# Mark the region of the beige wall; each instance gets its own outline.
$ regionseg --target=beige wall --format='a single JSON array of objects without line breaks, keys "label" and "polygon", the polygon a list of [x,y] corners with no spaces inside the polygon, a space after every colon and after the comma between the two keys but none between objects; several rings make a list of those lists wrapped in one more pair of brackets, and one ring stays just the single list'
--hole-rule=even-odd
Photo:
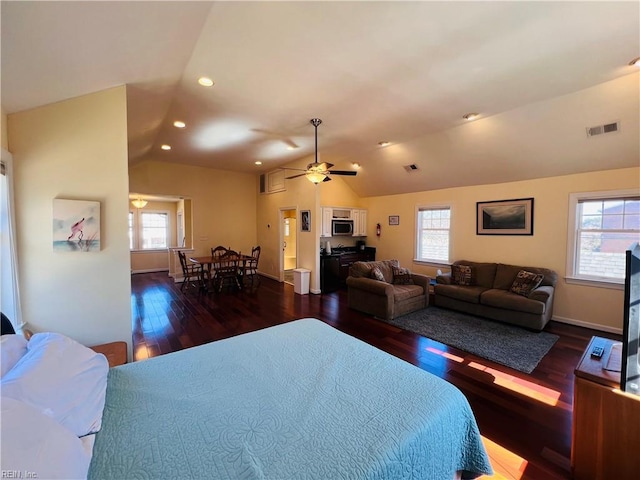
[{"label": "beige wall", "polygon": [[[282,234],[280,226],[280,209],[295,209],[298,213],[302,210],[311,210],[311,232],[300,232],[298,227],[297,244],[298,248],[297,267],[311,270],[310,279],[310,291],[316,293],[320,292],[319,267],[319,236],[321,221],[320,215],[319,190],[323,186],[316,186],[304,178],[286,180],[286,191],[277,193],[258,195],[257,204],[257,230],[258,242],[261,246],[261,253],[259,270],[272,278],[279,279]],[[258,180],[256,179],[254,188],[258,189]]]},{"label": "beige wall", "polygon": [[[367,243],[377,247],[377,259],[398,258],[403,266],[408,266],[414,271],[434,275],[437,268],[413,263],[415,248],[415,219],[417,205],[450,204],[452,209],[451,244],[451,260],[463,259],[545,267],[558,271],[560,277],[554,309],[554,319],[616,331],[622,327],[623,290],[567,284],[564,279],[566,266],[569,193],[635,188],[640,190],[640,168],[630,168],[491,185],[447,189],[392,196],[372,197],[363,199],[369,211],[368,227],[370,234]],[[534,236],[476,236],[476,201],[534,197]],[[388,226],[388,215],[400,215],[400,226]],[[382,225],[382,235],[377,239],[372,230],[378,222]]]},{"label": "beige wall", "polygon": [[4,111],[4,109],[0,109],[0,136],[1,140],[0,142],[0,146],[6,150],[8,150],[7,126],[7,116]]},{"label": "beige wall", "polygon": [[[131,252],[131,269],[133,273],[139,273],[157,271],[169,270],[169,256],[168,249],[164,251],[139,251]],[[150,201],[144,208],[138,210],[129,203],[130,210],[136,215],[139,210],[156,210],[169,212],[169,227],[171,234],[169,240],[169,247],[179,247],[177,237],[176,215],[178,208],[178,203],[166,201]]]},{"label": "beige wall", "polygon": [[211,247],[221,245],[245,252],[250,252],[252,247],[256,245],[256,204],[257,188],[255,175],[155,161],[149,161],[130,167],[129,172],[129,188],[133,193],[181,196],[190,198],[192,203],[192,212],[191,227],[193,234],[193,247],[195,256],[209,254]]},{"label": "beige wall", "polygon": [[[14,157],[14,179],[20,283],[23,318],[34,331],[59,331],[87,345],[120,340],[128,343],[130,351],[132,337],[130,301],[130,265],[127,216],[128,208],[126,91],[124,86],[14,114],[8,115],[8,146]],[[94,253],[55,253],[52,248],[52,202],[54,198],[77,199],[99,201],[101,206],[101,251]]]}]

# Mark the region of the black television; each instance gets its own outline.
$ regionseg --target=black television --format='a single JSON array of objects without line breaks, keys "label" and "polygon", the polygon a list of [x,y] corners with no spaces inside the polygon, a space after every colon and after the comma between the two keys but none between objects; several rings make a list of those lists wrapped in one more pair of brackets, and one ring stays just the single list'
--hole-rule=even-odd
[{"label": "black television", "polygon": [[624,313],[621,372],[621,383],[620,387],[623,391],[640,396],[640,276],[640,244],[636,242],[626,252],[625,288],[624,293]]}]

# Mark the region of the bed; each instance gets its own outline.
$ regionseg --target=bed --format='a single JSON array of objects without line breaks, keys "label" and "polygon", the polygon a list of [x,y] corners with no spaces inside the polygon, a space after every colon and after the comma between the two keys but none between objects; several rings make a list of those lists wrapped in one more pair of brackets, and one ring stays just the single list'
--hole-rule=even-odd
[{"label": "bed", "polygon": [[91,437],[92,455],[87,477],[91,479],[177,478],[238,479],[427,479],[472,478],[492,472],[472,411],[462,393],[446,381],[345,334],[314,318],[300,320],[115,368],[109,370],[102,417],[97,433],[83,436],[85,445]]}]

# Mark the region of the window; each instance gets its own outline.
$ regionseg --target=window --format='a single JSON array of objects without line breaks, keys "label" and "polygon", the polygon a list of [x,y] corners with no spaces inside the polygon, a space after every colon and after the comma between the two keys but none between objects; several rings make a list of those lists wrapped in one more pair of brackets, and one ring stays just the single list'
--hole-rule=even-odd
[{"label": "window", "polygon": [[595,194],[572,194],[570,198],[570,223],[568,253],[568,279],[607,284],[623,284],[625,272],[625,252],[631,244],[640,240],[640,196],[637,191],[616,191],[612,192],[599,192]]},{"label": "window", "polygon": [[150,250],[165,249],[169,247],[170,231],[169,212],[147,210],[145,211],[129,212],[129,241],[131,250]]},{"label": "window", "polygon": [[450,237],[450,230],[451,210],[449,206],[426,206],[417,208],[417,237],[416,260],[421,261],[439,263],[449,263]]}]

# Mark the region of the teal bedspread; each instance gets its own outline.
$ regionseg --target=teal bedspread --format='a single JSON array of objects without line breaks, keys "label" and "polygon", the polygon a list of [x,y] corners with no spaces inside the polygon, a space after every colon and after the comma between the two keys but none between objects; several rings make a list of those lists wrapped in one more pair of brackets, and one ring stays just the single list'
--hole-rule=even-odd
[{"label": "teal bedspread", "polygon": [[345,334],[315,319],[302,319],[282,325],[111,369],[109,376],[102,428],[96,437],[89,478],[94,479],[315,479],[428,479],[439,480],[453,478],[456,471],[462,471],[462,478],[473,478],[492,471],[471,410],[464,395],[448,382]]}]

